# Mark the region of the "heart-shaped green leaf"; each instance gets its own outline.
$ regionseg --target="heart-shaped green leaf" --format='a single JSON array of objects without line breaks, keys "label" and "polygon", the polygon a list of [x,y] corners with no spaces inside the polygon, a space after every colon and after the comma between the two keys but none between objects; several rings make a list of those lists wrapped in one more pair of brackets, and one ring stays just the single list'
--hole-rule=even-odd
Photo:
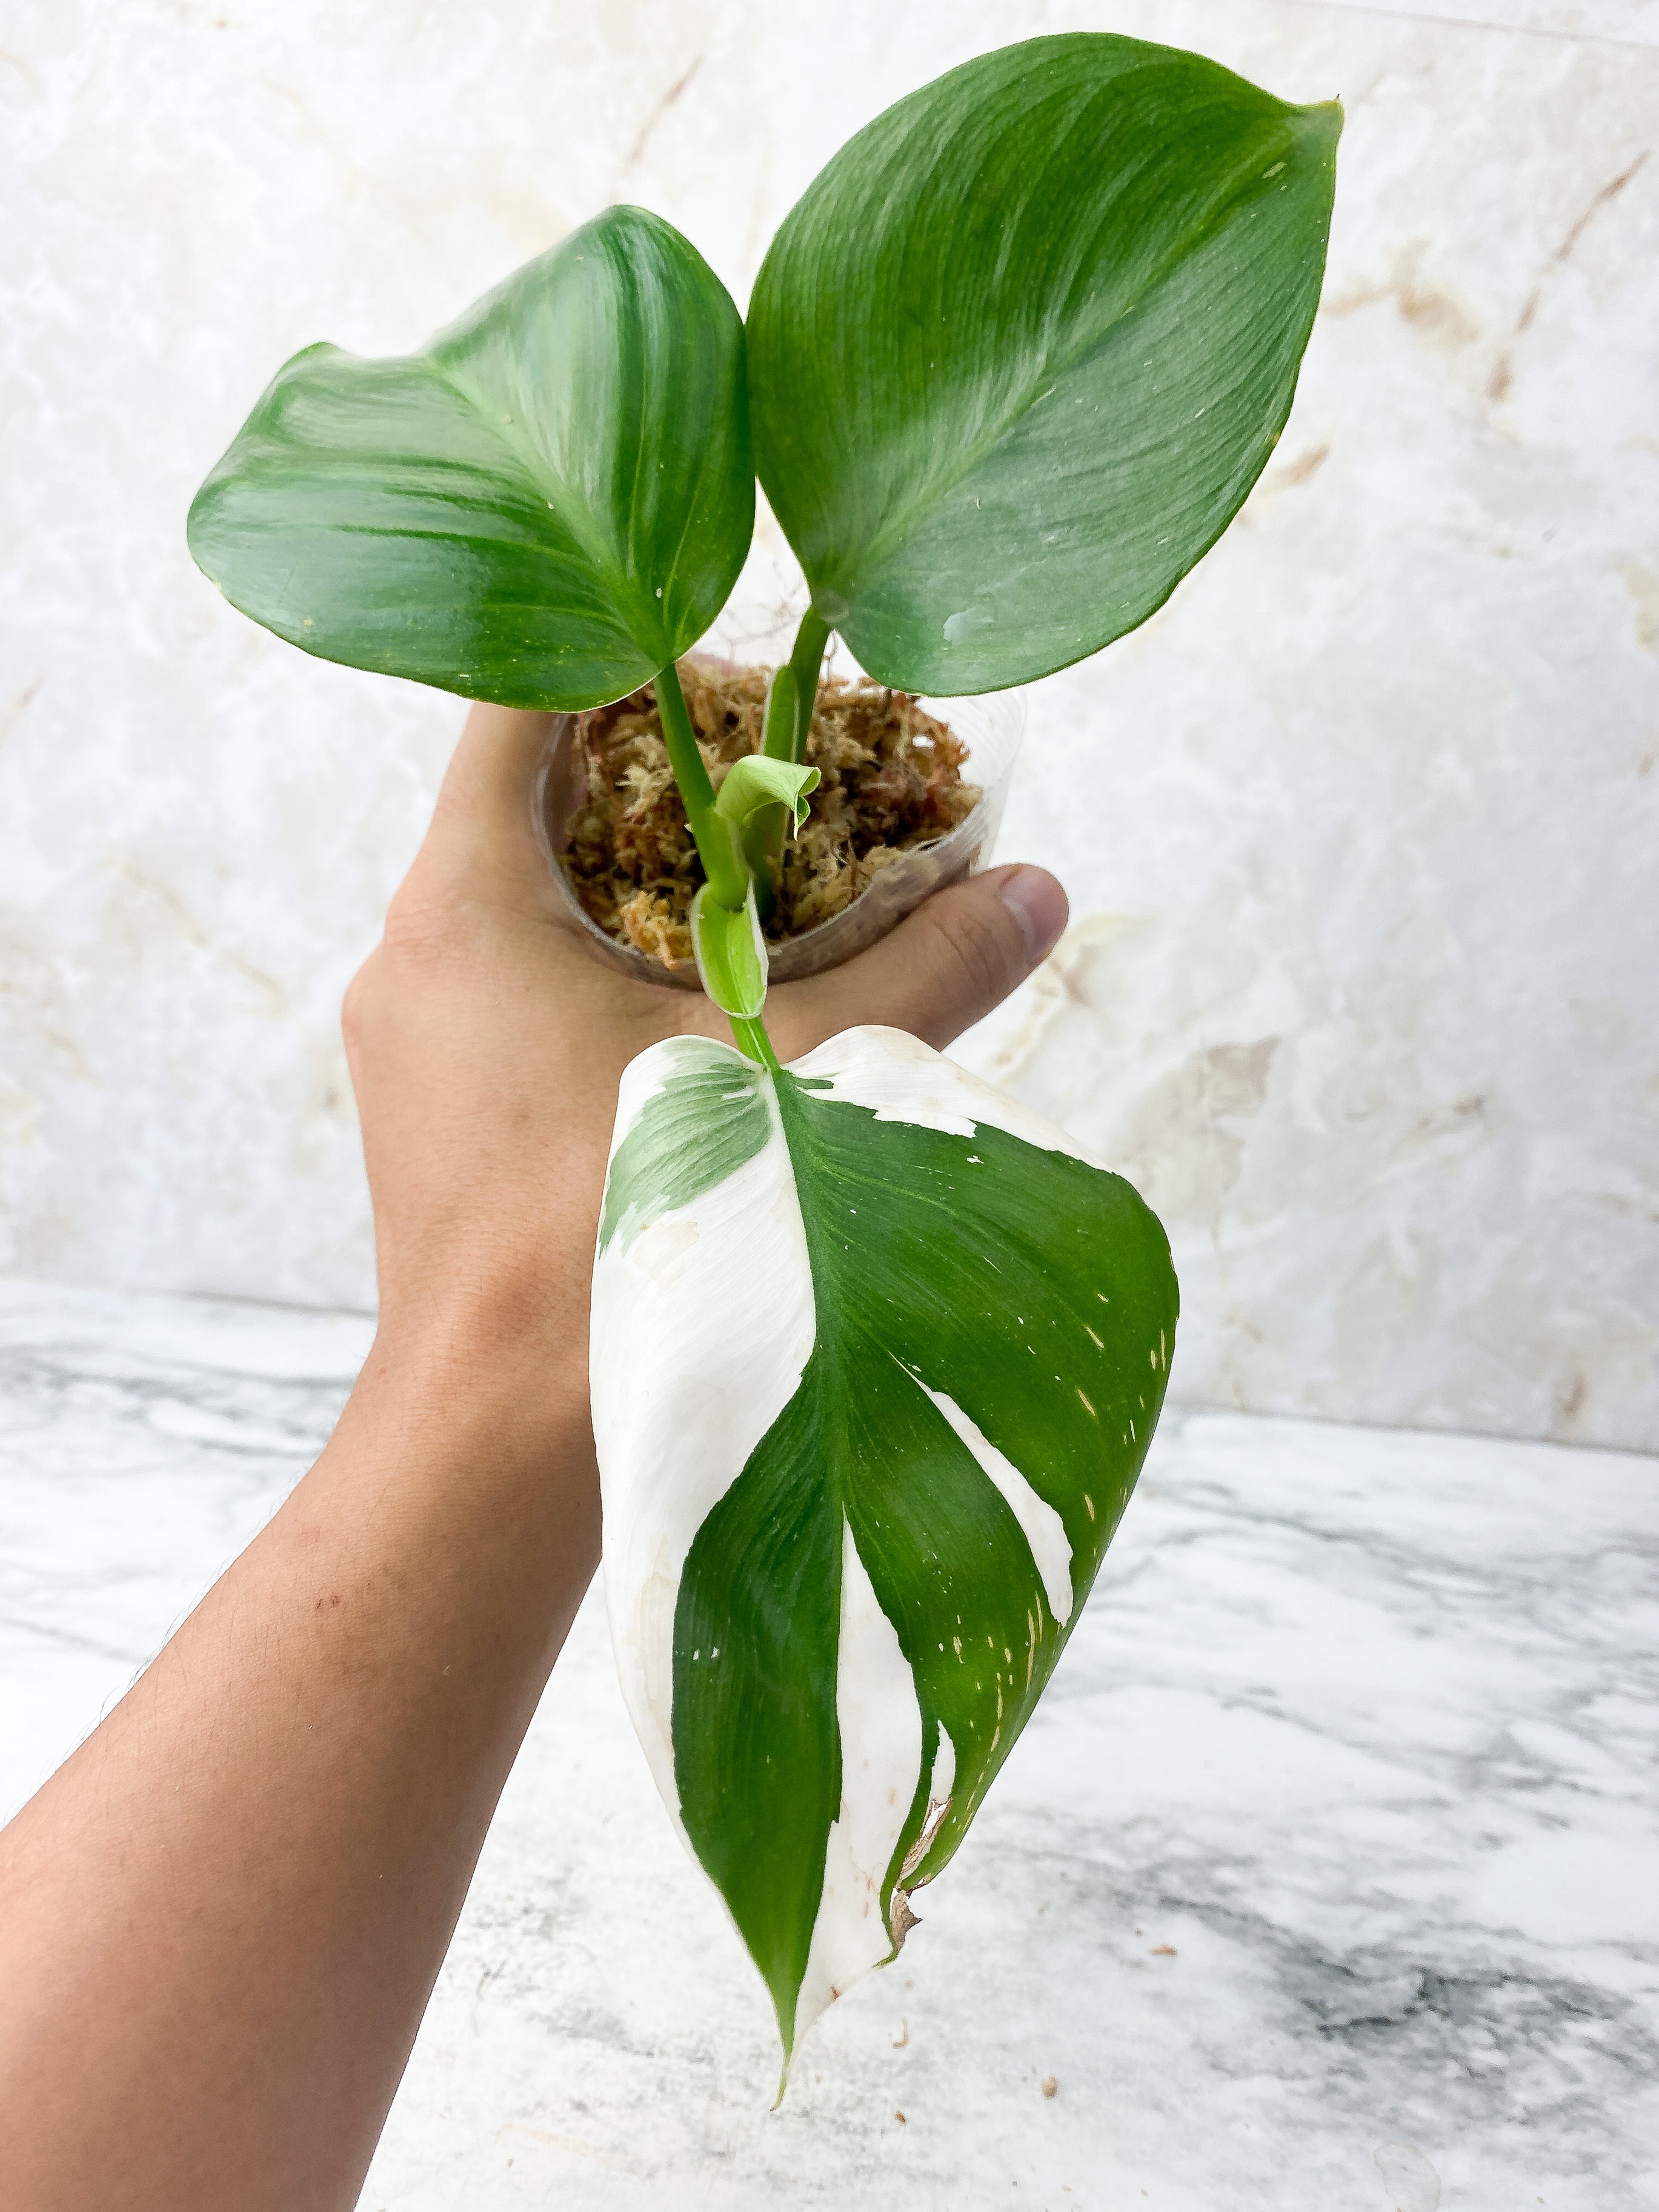
[{"label": "heart-shaped green leaf", "polygon": [[512,706],[574,710],[622,696],[687,651],[718,614],[745,558],[752,531],[753,491],[741,321],[721,283],[686,240],[658,216],[617,206],[518,271],[415,356],[369,361],[319,344],[283,368],[194,501],[189,521],[192,556],[234,605],[278,635],[320,656]]},{"label": "heart-shaped green leaf", "polygon": [[592,1410],[604,1486],[606,1592],[624,1694],[664,1796],[697,1858],[720,1891],[771,1993],[787,2056],[817,2012],[903,1941],[910,1893],[946,1865],[1048,1678],[1133,1487],[1163,1401],[1178,1304],[1164,1232],[1129,1186],[1080,1156],[1065,1135],[898,1030],[863,1028],[774,1073],[709,1040],[678,1038],[644,1053],[624,1073],[595,1270],[592,1344]]},{"label": "heart-shaped green leaf", "polygon": [[1340,109],[1289,106],[1204,58],[1113,35],[1079,33],[1033,40],[962,65],[881,115],[833,158],[782,225],[757,281],[749,320],[751,403],[759,475],[811,583],[814,608],[882,682],[945,696],[1006,687],[1071,665],[1143,622],[1214,541],[1244,500],[1285,421],[1322,284]]}]

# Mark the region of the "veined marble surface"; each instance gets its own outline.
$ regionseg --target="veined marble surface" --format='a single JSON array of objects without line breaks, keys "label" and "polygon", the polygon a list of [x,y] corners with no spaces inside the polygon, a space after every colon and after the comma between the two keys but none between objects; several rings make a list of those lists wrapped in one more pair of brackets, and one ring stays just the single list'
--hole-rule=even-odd
[{"label": "veined marble surface", "polygon": [[[12,10],[0,42],[0,1265],[47,1277],[367,1305],[371,1233],[336,1010],[422,830],[460,714],[453,701],[306,660],[232,613],[187,562],[187,500],[282,359],[320,337],[370,354],[404,349],[610,200],[643,201],[685,228],[743,300],[775,224],[836,145],[887,102],[976,51],[1053,28],[1106,27],[1200,48],[1288,97],[1347,103],[1328,291],[1285,440],[1237,526],[1153,622],[1106,655],[1037,688],[1002,850],[1058,867],[1076,918],[1058,960],[965,1054],[1134,1177],[1171,1230],[1188,1315],[1176,1390],[1214,1404],[1659,1448],[1659,912],[1651,872],[1659,842],[1659,0],[1131,0],[1059,9],[1048,0],[61,0]],[[745,589],[763,612],[792,586],[765,533]]]},{"label": "veined marble surface", "polygon": [[[589,2211],[973,2212],[1630,2212],[1659,2204],[1659,1812],[1655,1790],[1659,1468],[1651,1461],[1559,1448],[1211,1413],[1170,1422],[1052,1688],[898,1963],[850,1992],[805,2046],[784,2110],[768,2113],[775,2063],[764,1997],[721,1912],[673,1838],[622,1710],[597,1601],[586,1605],[513,1777],[366,2193],[364,2212]],[[210,1578],[261,1525],[324,1439],[368,1337],[361,1317],[39,1289],[0,1285],[0,1814],[17,1804],[121,1693]]]},{"label": "veined marble surface", "polygon": [[1349,8],[1370,13],[1460,23],[1474,28],[1568,40],[1584,40],[1650,46],[1659,46],[1659,0],[1302,0],[1302,3]]}]

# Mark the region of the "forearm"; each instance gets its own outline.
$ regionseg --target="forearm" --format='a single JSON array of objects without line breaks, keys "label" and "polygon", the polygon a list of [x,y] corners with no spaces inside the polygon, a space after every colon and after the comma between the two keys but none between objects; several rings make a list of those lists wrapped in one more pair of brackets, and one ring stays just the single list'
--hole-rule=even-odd
[{"label": "forearm", "polygon": [[408,1345],[377,1343],[332,1443],[264,1533],[225,1575],[131,1692],[0,1839],[0,2206],[33,2212],[331,2208],[352,2204],[448,1940],[499,1791],[598,1556],[598,1510],[580,1355],[472,1323],[432,1328]]}]

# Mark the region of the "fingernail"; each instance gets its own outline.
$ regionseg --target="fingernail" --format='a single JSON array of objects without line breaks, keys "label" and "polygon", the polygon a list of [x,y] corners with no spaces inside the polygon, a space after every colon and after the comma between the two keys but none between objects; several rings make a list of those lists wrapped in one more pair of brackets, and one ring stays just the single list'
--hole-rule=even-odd
[{"label": "fingernail", "polygon": [[1023,865],[1012,870],[997,886],[1000,896],[1018,921],[1024,938],[1030,965],[1035,968],[1053,948],[1065,929],[1068,917],[1068,902],[1060,884],[1043,869]]}]

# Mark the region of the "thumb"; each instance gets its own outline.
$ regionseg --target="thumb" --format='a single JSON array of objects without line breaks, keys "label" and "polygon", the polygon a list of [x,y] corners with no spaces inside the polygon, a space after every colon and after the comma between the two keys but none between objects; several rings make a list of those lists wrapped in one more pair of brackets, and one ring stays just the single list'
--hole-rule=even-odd
[{"label": "thumb", "polygon": [[940,1049],[1005,1000],[1047,957],[1066,927],[1069,906],[1060,883],[1045,870],[1025,864],[994,869],[934,894],[885,938],[841,969],[787,990],[777,994],[778,1027],[792,1057],[850,1026],[868,1023],[896,1026]]}]

